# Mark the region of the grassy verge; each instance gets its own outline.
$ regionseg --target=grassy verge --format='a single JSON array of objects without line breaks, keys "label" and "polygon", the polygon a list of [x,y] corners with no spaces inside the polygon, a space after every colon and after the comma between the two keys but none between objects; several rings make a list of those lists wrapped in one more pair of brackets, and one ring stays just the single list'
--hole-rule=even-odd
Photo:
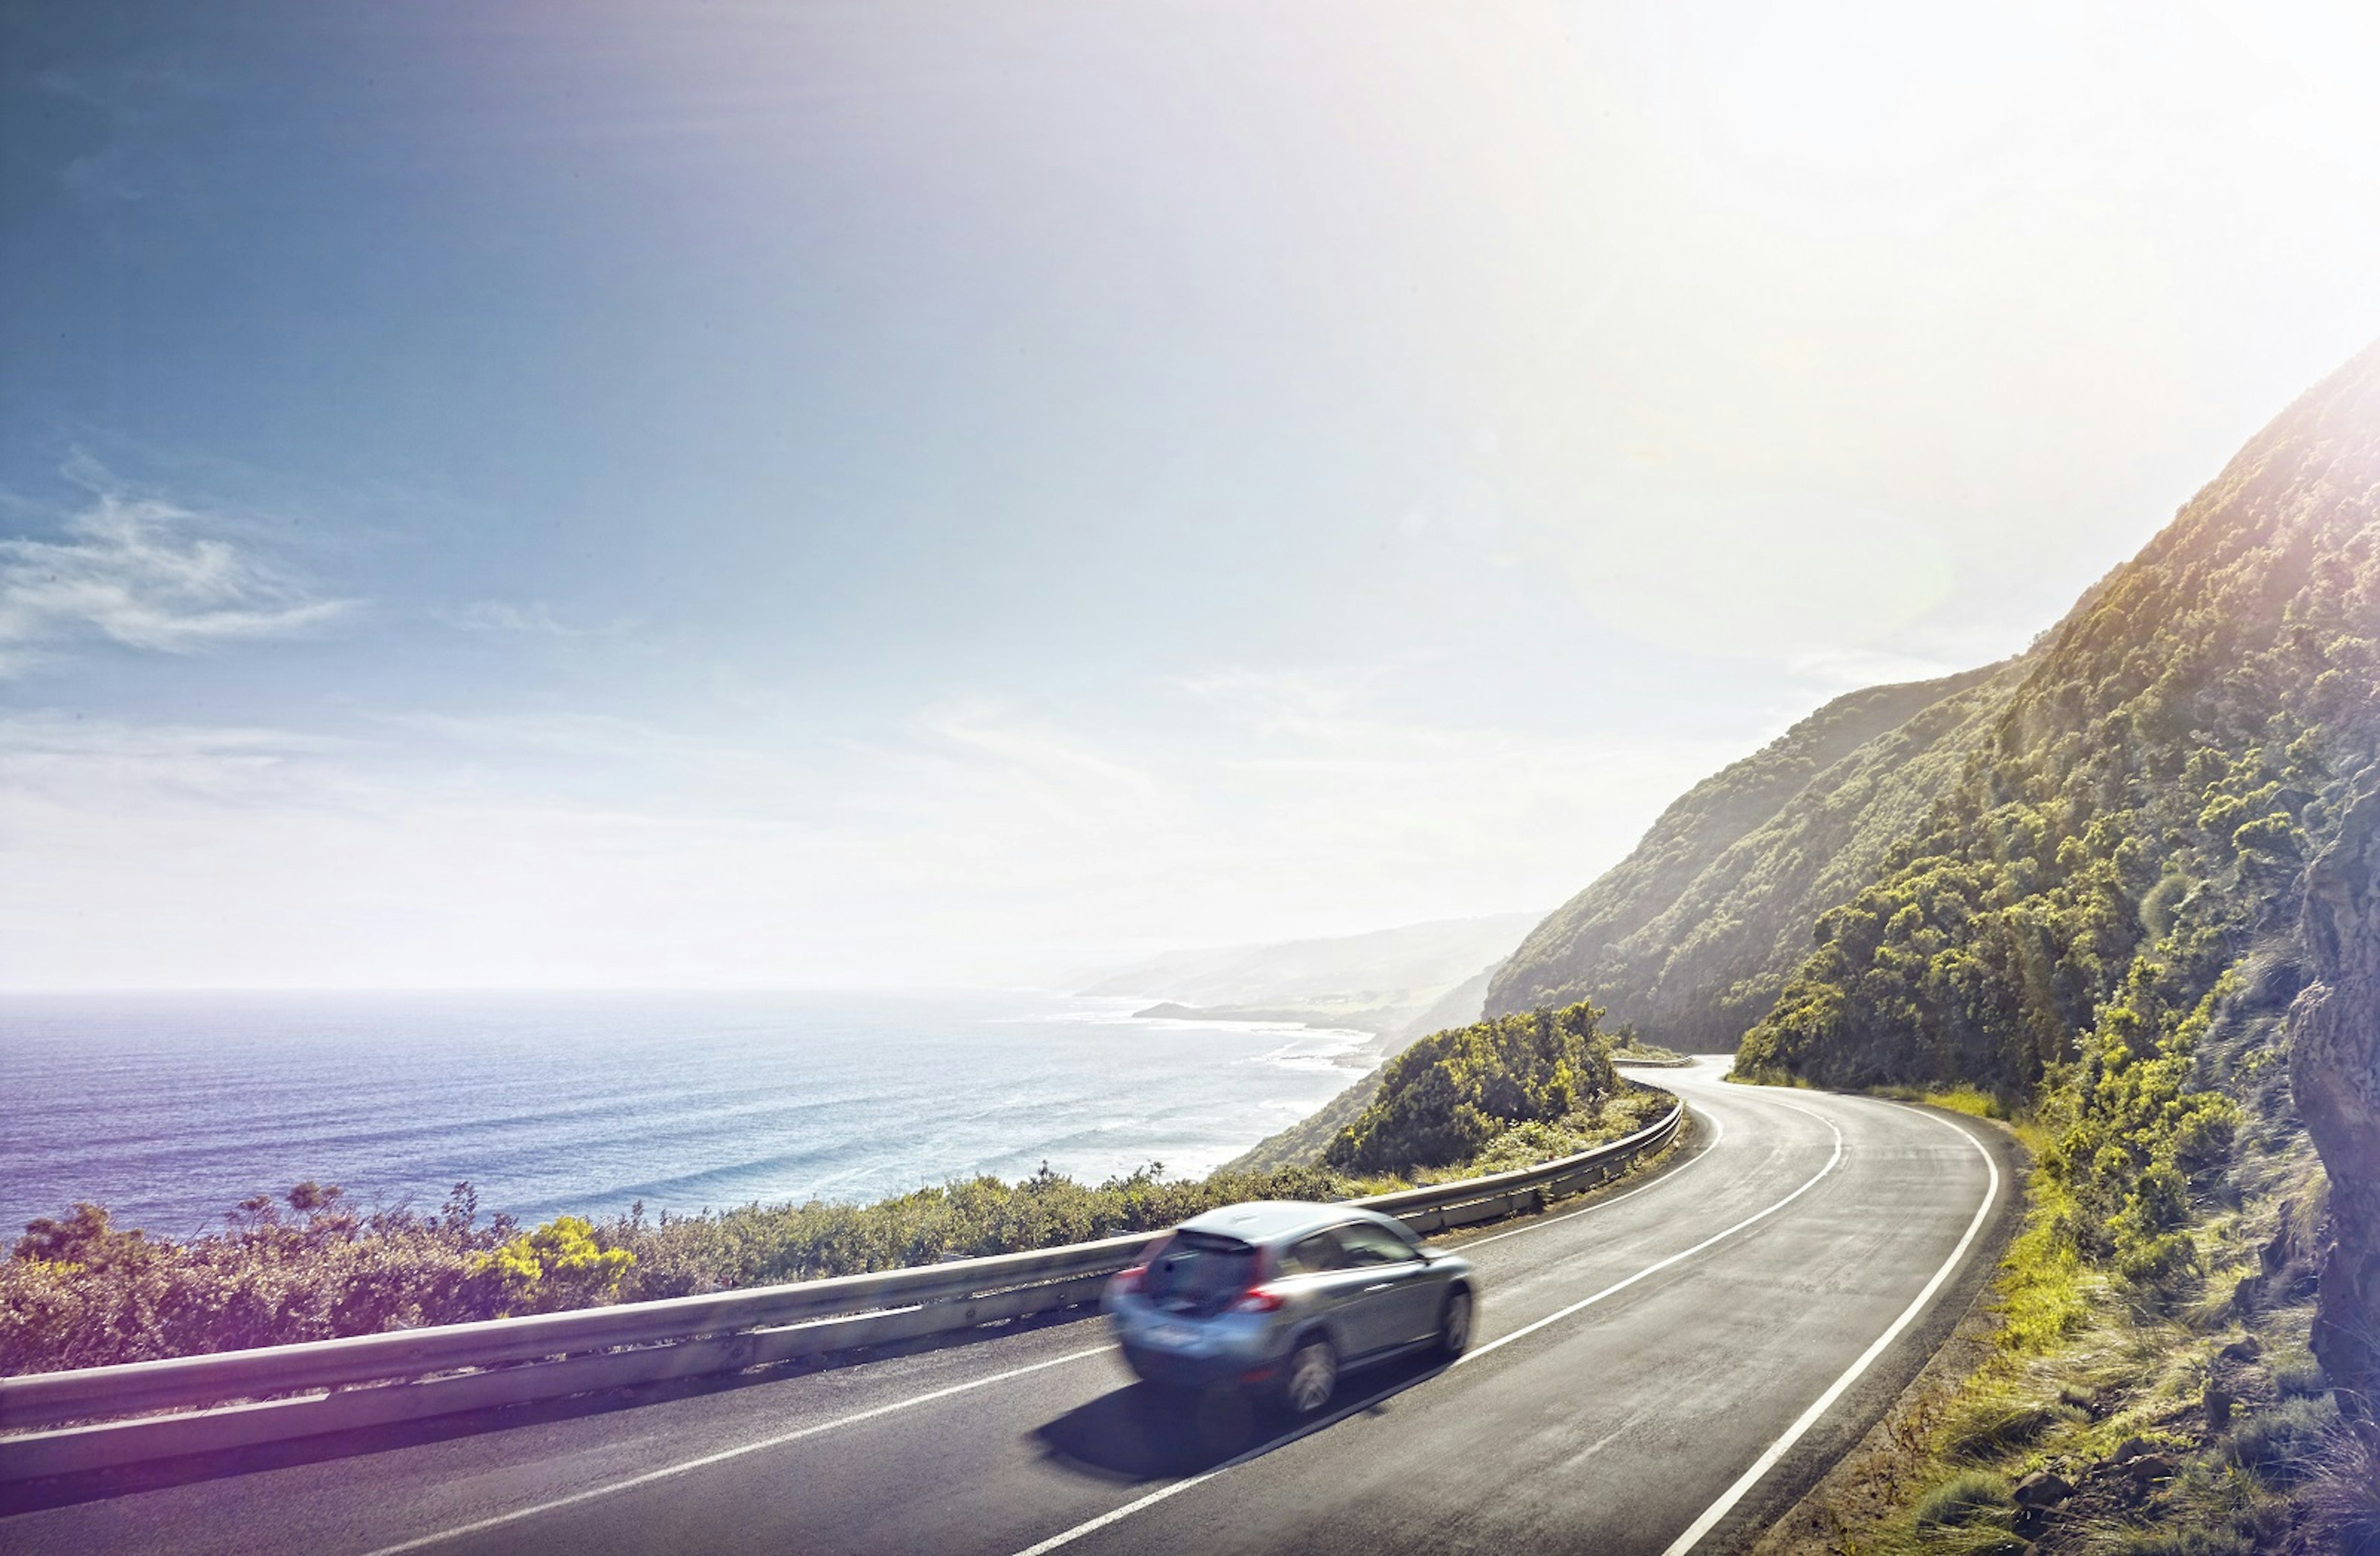
[{"label": "grassy verge", "polygon": [[[1758,1546],[1758,1556],[2250,1556],[2380,1552],[2380,1467],[2366,1442],[2343,1428],[2305,1342],[2311,1313],[2312,1240],[2304,1234],[2321,1180],[2303,1141],[2275,1140],[2276,1149],[2242,1162],[2190,1233],[2193,1276],[2151,1288],[2082,1257],[2071,1230],[2082,1209],[2066,1179],[2036,1171],[2027,1181],[2025,1214],[1984,1301],[1943,1355],[1864,1443]],[[1995,1099],[1971,1092],[1905,1095],[1986,1118],[2003,1110]],[[2051,1129],[2022,1115],[2011,1126],[2036,1159],[2054,1145]]]}]

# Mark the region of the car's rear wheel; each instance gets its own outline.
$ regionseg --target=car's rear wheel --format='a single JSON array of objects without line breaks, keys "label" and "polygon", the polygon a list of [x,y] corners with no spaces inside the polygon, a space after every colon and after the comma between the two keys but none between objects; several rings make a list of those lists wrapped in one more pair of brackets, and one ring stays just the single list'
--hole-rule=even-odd
[{"label": "car's rear wheel", "polygon": [[1317,1332],[1300,1341],[1288,1360],[1281,1389],[1282,1403],[1297,1416],[1310,1416],[1327,1404],[1335,1390],[1340,1364],[1334,1348],[1327,1337]]},{"label": "car's rear wheel", "polygon": [[1450,1291],[1442,1307],[1437,1335],[1437,1349],[1440,1355],[1451,1359],[1463,1354],[1467,1347],[1471,1337],[1474,1314],[1474,1300],[1468,1289],[1458,1285]]}]

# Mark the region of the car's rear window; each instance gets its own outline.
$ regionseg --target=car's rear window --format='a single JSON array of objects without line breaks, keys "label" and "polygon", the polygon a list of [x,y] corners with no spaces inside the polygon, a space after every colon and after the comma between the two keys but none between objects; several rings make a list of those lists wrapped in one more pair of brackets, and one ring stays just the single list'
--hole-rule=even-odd
[{"label": "car's rear window", "polygon": [[1225,1235],[1181,1230],[1150,1263],[1143,1289],[1150,1299],[1160,1306],[1185,1311],[1202,1311],[1217,1307],[1246,1291],[1254,1282],[1258,1259],[1255,1246]]}]

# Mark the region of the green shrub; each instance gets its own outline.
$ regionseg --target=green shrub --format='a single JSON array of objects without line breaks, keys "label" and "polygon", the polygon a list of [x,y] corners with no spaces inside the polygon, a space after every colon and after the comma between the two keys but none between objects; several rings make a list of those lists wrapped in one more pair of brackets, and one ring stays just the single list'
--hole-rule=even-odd
[{"label": "green shrub", "polygon": [[1591,1112],[1619,1088],[1596,1006],[1580,1003],[1562,1009],[1509,1015],[1426,1037],[1389,1062],[1375,1100],[1332,1141],[1324,1157],[1330,1166],[1359,1173],[1405,1173],[1471,1160],[1514,1125],[1557,1121],[1580,1111]]},{"label": "green shrub", "polygon": [[470,1186],[460,1184],[435,1217],[397,1210],[360,1216],[346,1206],[338,1189],[298,1185],[281,1202],[261,1195],[243,1202],[218,1230],[179,1244],[113,1228],[103,1209],[80,1205],[65,1220],[36,1220],[0,1268],[0,1375],[116,1364],[492,1318],[504,1307],[505,1281],[488,1267],[488,1255],[514,1234],[508,1217],[481,1225]]},{"label": "green shrub", "polygon": [[2233,1462],[2277,1487],[2295,1484],[2312,1473],[2327,1436],[2339,1426],[2338,1412],[2328,1399],[2288,1398],[2270,1410],[2239,1419],[2231,1429],[2226,1452]]},{"label": "green shrub", "polygon": [[2059,1421],[2082,1417],[2084,1413],[2070,1405],[2050,1406],[1988,1397],[1969,1404],[1946,1431],[1945,1450],[1954,1457],[1986,1458],[2034,1441]]},{"label": "green shrub", "polygon": [[2000,1476],[1978,1469],[1961,1472],[1929,1490],[1917,1503],[1915,1516],[1920,1528],[1961,1527],[1978,1523],[1993,1522],[2012,1513],[2013,1503],[2010,1484]]}]

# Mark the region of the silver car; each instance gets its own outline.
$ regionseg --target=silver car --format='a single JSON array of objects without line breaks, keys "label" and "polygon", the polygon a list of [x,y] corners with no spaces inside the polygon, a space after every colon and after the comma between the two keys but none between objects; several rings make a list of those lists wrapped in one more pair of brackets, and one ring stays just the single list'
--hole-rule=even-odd
[{"label": "silver car", "polygon": [[1426,1247],[1392,1217],[1346,1206],[1289,1201],[1257,1201],[1222,1208],[1194,1216],[1149,1247],[1139,1263],[1111,1278],[1101,1300],[1130,1366],[1143,1378],[1161,1385],[1196,1388],[1222,1382],[1268,1391],[1297,1416],[1311,1415],[1329,1402],[1342,1368],[1430,1345],[1451,1358],[1469,1343],[1475,1307],[1474,1266],[1461,1256]]}]

